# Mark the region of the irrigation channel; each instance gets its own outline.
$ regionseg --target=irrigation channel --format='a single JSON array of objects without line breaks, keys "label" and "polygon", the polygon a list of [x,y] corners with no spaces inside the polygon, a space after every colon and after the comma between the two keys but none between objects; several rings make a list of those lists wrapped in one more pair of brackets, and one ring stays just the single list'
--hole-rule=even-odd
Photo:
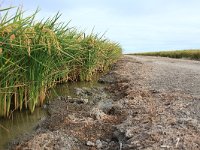
[{"label": "irrigation channel", "polygon": [[74,90],[74,88],[81,88],[85,87],[90,88],[96,86],[102,86],[104,85],[98,83],[99,76],[98,76],[91,82],[72,82],[65,84],[61,84],[50,90],[47,98],[46,99],[46,104],[42,107],[38,108],[37,107],[32,115],[29,110],[24,110],[21,112],[17,111],[13,113],[13,115],[11,119],[1,119],[0,122],[0,150],[4,149],[8,149],[9,143],[23,135],[32,133],[36,127],[39,122],[45,119],[45,118],[48,114],[46,107],[51,101],[56,99],[56,97],[61,96],[68,96],[75,97]]}]

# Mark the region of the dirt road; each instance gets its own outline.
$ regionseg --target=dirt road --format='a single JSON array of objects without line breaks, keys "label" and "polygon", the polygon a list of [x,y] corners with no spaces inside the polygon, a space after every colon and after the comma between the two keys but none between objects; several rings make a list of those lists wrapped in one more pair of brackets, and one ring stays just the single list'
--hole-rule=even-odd
[{"label": "dirt road", "polygon": [[158,90],[166,90],[170,91],[179,90],[192,95],[200,96],[200,61],[195,61],[179,59],[175,59],[158,57],[139,57],[133,56],[133,58],[147,65],[151,66],[152,70],[148,73],[151,75],[151,79],[149,79],[151,87],[154,88]]},{"label": "dirt road", "polygon": [[[117,128],[118,132],[124,133],[123,149],[196,149],[200,149],[200,61],[185,60],[155,57],[126,56],[120,61],[117,64],[110,74],[115,77],[118,82],[112,87],[116,97],[120,97],[118,102],[122,103],[128,114],[127,118],[123,123],[118,125]],[[122,98],[119,96],[123,95]]]},{"label": "dirt road", "polygon": [[[167,149],[199,149],[199,142],[200,128],[199,124],[200,118],[200,61],[182,60],[172,59],[168,58],[148,57],[130,57],[141,63],[142,72],[140,77],[144,79],[139,83],[144,83],[141,92],[144,93],[145,89],[149,96],[142,96],[141,100],[147,103],[144,106],[147,111],[151,116],[151,127],[147,130],[142,131],[139,135],[144,134],[153,137],[154,141],[157,137],[157,142],[153,143],[149,143],[153,149],[158,149],[162,148]],[[147,147],[148,140],[144,140],[143,148]],[[141,139],[138,140],[139,146],[142,142]],[[148,109],[148,104],[150,107],[150,112]],[[135,142],[135,139],[130,140]],[[131,95],[132,91],[131,93],[127,95]],[[141,107],[142,105],[137,105]]]},{"label": "dirt road", "polygon": [[56,101],[52,102],[48,107],[50,116],[38,126],[35,134],[28,138],[28,140],[23,140],[15,145],[14,149],[83,149],[123,150],[142,149],[148,150],[183,149],[200,150],[200,61],[168,59],[170,58],[143,57],[135,56],[125,56],[112,67],[112,70],[98,81],[102,83],[107,83],[104,89],[96,87],[91,89],[86,88],[82,89],[76,89],[76,94],[85,99],[89,97],[89,102],[86,102],[71,98],[61,97]]}]

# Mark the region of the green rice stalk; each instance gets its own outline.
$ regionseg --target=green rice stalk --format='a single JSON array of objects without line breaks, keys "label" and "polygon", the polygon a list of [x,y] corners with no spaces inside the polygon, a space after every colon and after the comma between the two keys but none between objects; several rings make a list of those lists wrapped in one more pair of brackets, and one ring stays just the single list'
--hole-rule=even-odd
[{"label": "green rice stalk", "polygon": [[90,81],[97,73],[107,70],[111,64],[115,62],[121,55],[121,48],[118,44],[111,42],[92,32],[89,36],[82,32],[77,31],[77,29],[73,27],[68,27],[69,21],[67,24],[57,22],[62,14],[58,13],[52,18],[49,18],[44,21],[35,21],[35,17],[38,12],[38,8],[33,15],[26,17],[23,16],[24,12],[20,9],[17,9],[15,16],[9,17],[8,9],[3,10],[4,14],[0,23],[0,116],[9,116],[10,112],[15,110],[29,109],[32,114],[36,106],[43,105],[48,90],[59,83],[67,82],[69,80],[73,80],[77,81],[82,80]]}]

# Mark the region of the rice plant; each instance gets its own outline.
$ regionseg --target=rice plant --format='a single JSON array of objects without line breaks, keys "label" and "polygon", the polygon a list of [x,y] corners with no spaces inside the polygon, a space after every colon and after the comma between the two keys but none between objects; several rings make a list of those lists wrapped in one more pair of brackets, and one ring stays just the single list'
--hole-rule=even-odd
[{"label": "rice plant", "polygon": [[163,57],[178,58],[186,58],[196,60],[200,60],[200,50],[196,49],[194,50],[183,50],[171,51],[167,51],[153,52],[139,53],[133,54],[136,55],[151,56],[159,56]]},{"label": "rice plant", "polygon": [[121,55],[122,51],[119,44],[104,39],[95,34],[86,35],[85,33],[80,32],[75,28],[68,27],[68,23],[62,23],[58,22],[61,15],[58,12],[53,18],[49,18],[43,21],[34,21],[38,11],[37,9],[32,16],[24,17],[23,10],[19,9],[16,10],[15,16],[9,16],[9,9],[14,9],[12,8],[0,10],[3,14],[0,24],[0,116],[4,116],[9,117],[11,111],[26,108],[33,112],[36,106],[43,104],[45,99],[47,90],[57,84],[57,83],[66,82],[70,80],[78,81],[83,80],[90,81],[95,74],[108,69],[110,65],[116,61]]}]

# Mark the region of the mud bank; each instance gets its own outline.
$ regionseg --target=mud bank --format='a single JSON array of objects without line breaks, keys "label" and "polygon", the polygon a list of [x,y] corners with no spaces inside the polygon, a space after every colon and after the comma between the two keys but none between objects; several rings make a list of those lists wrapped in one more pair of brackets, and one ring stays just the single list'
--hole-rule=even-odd
[{"label": "mud bank", "polygon": [[49,115],[46,119],[40,122],[35,129],[35,134],[25,136],[13,142],[11,149],[114,149],[119,149],[121,145],[119,141],[117,133],[115,133],[116,129],[115,125],[122,123],[126,118],[127,114],[122,108],[122,106],[116,102],[113,96],[108,91],[105,85],[89,88],[74,88],[74,97],[66,96],[67,97],[61,96],[51,102],[47,107]]},{"label": "mud bank", "polygon": [[200,143],[199,106],[200,97],[178,90],[171,91],[152,86],[156,81],[153,77],[153,71],[154,66],[136,58],[125,56],[112,66],[112,70],[98,81],[106,86],[105,87],[79,88],[74,89],[76,97],[59,97],[48,105],[49,118],[39,123],[35,131],[35,134],[28,137],[23,138],[15,143],[11,149],[70,149],[74,150],[78,149],[93,150],[99,149],[108,150],[150,149],[199,149]]}]

